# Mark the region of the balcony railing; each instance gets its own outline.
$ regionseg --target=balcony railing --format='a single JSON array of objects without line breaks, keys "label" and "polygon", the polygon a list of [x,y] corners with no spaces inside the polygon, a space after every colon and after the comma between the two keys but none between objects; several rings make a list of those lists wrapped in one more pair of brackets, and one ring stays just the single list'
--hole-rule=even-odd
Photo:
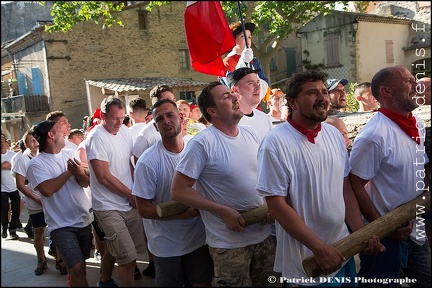
[{"label": "balcony railing", "polygon": [[49,108],[48,97],[44,95],[30,96],[20,95],[16,95],[18,96],[14,96],[6,98],[2,98],[2,113],[19,113],[34,112],[45,111],[49,112]]}]

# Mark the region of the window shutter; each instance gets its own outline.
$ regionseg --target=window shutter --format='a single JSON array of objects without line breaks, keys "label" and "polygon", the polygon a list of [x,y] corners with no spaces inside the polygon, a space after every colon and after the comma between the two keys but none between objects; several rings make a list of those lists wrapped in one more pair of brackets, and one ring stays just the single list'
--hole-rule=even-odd
[{"label": "window shutter", "polygon": [[19,94],[26,95],[28,95],[27,89],[26,76],[24,73],[17,73],[17,78]]},{"label": "window shutter", "polygon": [[391,40],[385,40],[386,59],[386,63],[394,63],[393,48],[393,41]]},{"label": "window shutter", "polygon": [[38,67],[34,67],[30,70],[32,70],[32,75],[33,89],[34,95],[42,95],[43,93],[40,70]]},{"label": "window shutter", "polygon": [[325,46],[327,58],[327,65],[328,67],[332,67],[340,65],[339,54],[339,36],[337,35],[330,35],[325,38]]}]

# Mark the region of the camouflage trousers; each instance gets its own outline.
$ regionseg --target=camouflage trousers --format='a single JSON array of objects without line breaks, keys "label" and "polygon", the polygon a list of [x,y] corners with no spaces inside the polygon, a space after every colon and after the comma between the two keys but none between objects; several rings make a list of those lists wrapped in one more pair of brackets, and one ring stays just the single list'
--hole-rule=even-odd
[{"label": "camouflage trousers", "polygon": [[259,243],[240,248],[229,249],[209,247],[210,253],[212,257],[214,265],[214,275],[212,283],[212,287],[248,287],[255,286],[259,287],[270,286],[269,277],[277,275],[273,270],[275,255],[275,245],[270,235],[263,241]]}]

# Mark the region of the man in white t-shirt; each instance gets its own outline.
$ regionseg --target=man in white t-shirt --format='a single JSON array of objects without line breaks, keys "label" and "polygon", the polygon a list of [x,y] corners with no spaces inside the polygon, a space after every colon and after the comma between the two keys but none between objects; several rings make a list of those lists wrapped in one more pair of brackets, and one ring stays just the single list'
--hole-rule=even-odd
[{"label": "man in white t-shirt", "polygon": [[272,128],[272,122],[267,114],[255,108],[259,105],[261,100],[260,95],[260,81],[257,74],[260,70],[252,70],[251,68],[243,67],[244,68],[239,68],[230,73],[229,82],[232,91],[239,94],[240,109],[244,115],[240,120],[239,125],[252,127],[261,141],[264,137]]},{"label": "man in white t-shirt", "polygon": [[[157,130],[155,122],[153,117],[141,130],[133,143],[132,157],[135,164],[144,151],[150,147],[155,143],[161,139],[160,133]],[[167,85],[156,85],[150,92],[150,98],[153,106],[157,101],[163,99],[169,99],[175,102],[176,100],[171,87]],[[155,274],[153,256],[150,252],[148,252],[149,258],[149,264],[146,269],[142,272],[144,276],[149,276],[154,278]]]},{"label": "man in white t-shirt", "polygon": [[129,101],[129,114],[132,119],[133,119],[133,123],[131,127],[129,127],[132,136],[133,142],[134,143],[139,134],[143,127],[147,124],[146,119],[148,112],[147,108],[147,104],[145,100],[141,98],[135,98]]},{"label": "man in white t-shirt", "polygon": [[64,149],[66,139],[60,124],[49,120],[44,120],[34,128],[33,136],[39,143],[39,154],[30,160],[27,172],[27,177],[31,187],[42,195],[41,200],[45,218],[51,238],[67,267],[70,276],[71,286],[83,287],[88,285],[86,274],[86,264],[85,260],[89,258],[92,245],[91,223],[94,219],[91,207],[91,202],[83,188],[89,186],[89,178],[77,158],[76,150]]},{"label": "man in white t-shirt", "polygon": [[60,124],[66,140],[65,143],[65,147],[63,148],[70,149],[76,151],[78,147],[76,144],[68,140],[68,138],[71,132],[71,125],[68,120],[68,119],[62,111],[53,111],[49,113],[48,113],[46,117],[46,120],[50,120]]},{"label": "man in white t-shirt", "polygon": [[256,157],[260,141],[256,134],[251,127],[237,125],[244,114],[240,109],[238,94],[218,82],[211,82],[203,90],[197,100],[200,109],[205,118],[213,124],[196,135],[190,140],[176,168],[171,188],[172,199],[199,210],[206,229],[206,241],[210,248],[210,252],[213,258],[215,275],[212,282],[213,286],[223,285],[236,286],[268,286],[268,277],[274,275],[272,267],[274,260],[274,244],[270,235],[271,225],[256,223],[245,227],[245,221],[240,213],[264,205],[264,198],[260,197],[255,189],[257,165]]},{"label": "man in white t-shirt", "polygon": [[[424,171],[424,166],[429,160],[425,152],[425,124],[420,118],[413,115],[412,111],[419,106],[416,100],[416,79],[405,66],[394,66],[382,69],[374,75],[371,86],[373,95],[377,98],[381,106],[377,114],[372,117],[355,138],[350,156],[350,162],[352,169],[350,176],[353,189],[359,201],[361,210],[367,224],[401,205],[406,203],[420,196],[425,190],[429,191],[430,181]],[[416,287],[431,287],[431,254],[426,235],[424,222],[427,216],[417,213],[414,223],[410,221],[404,226],[382,239],[384,245],[388,246],[388,252],[374,256],[360,255],[361,265],[359,276],[368,279],[389,279],[399,278],[400,269],[404,268],[404,274],[411,279],[416,279]],[[402,259],[407,259],[407,263],[403,263]]]},{"label": "man in white t-shirt", "polygon": [[[18,191],[14,177],[11,173],[12,164],[12,159],[16,153],[10,150],[10,145],[8,144],[6,136],[2,133],[1,136],[1,216],[2,234],[2,238],[7,238],[7,233],[9,230],[10,238],[17,241],[19,237],[16,232],[20,214],[20,204],[21,198]],[[9,220],[8,212],[11,208],[11,216]]]},{"label": "man in white t-shirt", "polygon": [[38,154],[39,144],[32,134],[35,127],[33,127],[26,131],[22,138],[26,148],[27,148],[25,153],[19,156],[12,168],[12,172],[14,173],[19,191],[25,195],[25,204],[33,226],[34,234],[34,245],[38,259],[38,263],[34,272],[36,276],[43,274],[47,268],[47,260],[45,256],[44,246],[45,242],[45,234],[47,223],[46,225],[41,199],[41,195],[39,191],[35,191],[27,180],[27,170],[30,160]]},{"label": "man in white t-shirt", "polygon": [[[64,149],[70,149],[74,151],[77,151],[78,146],[74,143],[68,140],[69,136],[71,132],[71,125],[68,120],[68,119],[62,111],[58,110],[50,112],[46,116],[46,120],[50,120],[55,122],[59,124],[63,133],[65,136],[65,144]],[[55,256],[56,262],[56,268],[61,273],[59,274],[64,275],[68,273],[65,265],[60,254],[56,249],[55,245],[52,244],[52,240],[50,238],[49,247],[49,252],[55,253],[56,257]]]},{"label": "man in white t-shirt", "polygon": [[[348,227],[354,231],[364,226],[356,199],[353,193],[347,176],[350,169],[347,150],[339,131],[335,127],[323,122],[326,118],[329,98],[325,83],[325,73],[310,70],[292,76],[287,83],[286,93],[289,106],[292,112],[286,122],[278,125],[267,134],[258,151],[257,191],[265,197],[269,210],[276,219],[276,227],[277,243],[274,269],[288,279],[295,280],[299,285],[311,283],[319,284],[322,280],[318,277],[312,281],[303,269],[302,262],[305,258],[314,255],[319,266],[327,277],[356,277],[354,258],[346,259],[332,244],[349,235]],[[373,253],[382,248],[374,237],[374,246],[369,247]]]},{"label": "man in white t-shirt", "polygon": [[144,231],[142,220],[136,208],[136,199],[132,193],[133,177],[132,179],[133,169],[131,161],[132,151],[132,139],[129,129],[122,124],[125,113],[125,105],[123,101],[116,97],[109,96],[103,100],[100,106],[102,120],[101,124],[94,127],[87,137],[85,146],[90,170],[90,184],[93,208],[98,225],[105,234],[106,247],[111,255],[115,258],[118,264],[118,273],[121,286],[134,286],[134,277],[137,255],[145,252]]},{"label": "man in white t-shirt", "polygon": [[154,119],[162,139],[143,153],[139,159],[136,166],[132,192],[137,198],[137,207],[143,219],[148,243],[148,248],[153,255],[156,271],[155,284],[159,287],[183,287],[185,278],[193,287],[204,286],[210,287],[213,271],[213,263],[206,244],[204,226],[197,210],[190,208],[184,212],[161,219],[157,214],[156,205],[171,200],[170,193],[171,183],[175,168],[184,150],[186,144],[181,133],[183,116],[177,108],[176,103],[168,99],[163,99],[153,105]]},{"label": "man in white t-shirt", "polygon": [[[133,144],[133,154],[135,162],[136,163],[138,159],[144,151],[159,140],[162,138],[156,128],[153,118],[144,128],[140,131],[138,136]],[[167,85],[156,85],[150,92],[150,97],[153,105],[155,103],[159,100],[164,99],[170,99],[176,102],[173,92],[172,88]]]}]

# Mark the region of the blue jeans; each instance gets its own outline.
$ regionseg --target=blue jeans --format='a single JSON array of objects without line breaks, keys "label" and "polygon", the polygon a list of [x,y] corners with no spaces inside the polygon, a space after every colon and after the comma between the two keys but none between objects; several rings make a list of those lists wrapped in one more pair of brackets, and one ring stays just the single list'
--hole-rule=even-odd
[{"label": "blue jeans", "polygon": [[402,270],[403,274],[407,277],[413,279],[417,279],[417,283],[410,284],[410,287],[431,287],[431,252],[430,247],[428,241],[427,241],[421,246],[410,240],[409,239],[408,254],[408,266]]},{"label": "blue jeans", "polygon": [[[421,246],[417,245],[409,239],[404,241],[398,241],[386,238],[385,238],[380,241],[386,247],[386,251],[373,256],[362,254],[360,254],[360,270],[358,273],[358,277],[363,277],[367,279],[396,279],[400,278],[401,272],[405,273],[405,276],[417,280],[416,286],[421,287],[430,287],[431,265],[430,250],[428,242]],[[359,287],[370,287],[385,286],[382,283],[359,283]],[[386,287],[397,287],[400,285],[396,283],[390,283],[386,285]]]},{"label": "blue jeans", "polygon": [[[9,229],[9,233],[16,232],[17,228],[17,224],[20,216],[20,204],[21,198],[19,194],[18,190],[12,192],[1,192],[1,219],[2,231],[5,232]],[[11,218],[9,222],[8,216],[9,206],[11,206]]]}]

